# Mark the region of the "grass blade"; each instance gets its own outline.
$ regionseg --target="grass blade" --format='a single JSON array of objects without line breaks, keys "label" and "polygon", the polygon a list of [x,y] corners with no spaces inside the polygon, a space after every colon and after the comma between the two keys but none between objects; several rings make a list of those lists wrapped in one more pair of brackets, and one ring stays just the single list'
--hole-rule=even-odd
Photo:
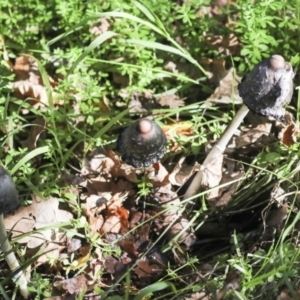
[{"label": "grass blade", "polygon": [[91,43],[84,51],[76,60],[70,70],[68,74],[71,74],[80,62],[91,52],[97,47],[109,39],[117,35],[117,34],[111,31],[108,31],[100,35],[93,41]]},{"label": "grass blade", "polygon": [[47,152],[49,151],[49,147],[48,146],[44,146],[35,149],[24,156],[14,167],[10,172],[11,175],[13,175],[21,166],[25,164],[29,161],[33,159],[35,157],[42,154]]}]

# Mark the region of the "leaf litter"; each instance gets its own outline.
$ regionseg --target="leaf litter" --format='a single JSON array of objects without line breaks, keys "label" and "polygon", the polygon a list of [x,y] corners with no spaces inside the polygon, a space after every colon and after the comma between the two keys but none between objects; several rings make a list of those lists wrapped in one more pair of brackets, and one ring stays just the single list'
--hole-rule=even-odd
[{"label": "leaf litter", "polygon": [[[83,167],[79,175],[80,183],[75,183],[80,192],[80,204],[83,210],[83,221],[86,220],[89,229],[87,235],[91,240],[95,235],[105,243],[120,250],[121,256],[105,255],[99,247],[95,247],[81,239],[67,237],[65,231],[60,228],[59,224],[73,220],[73,213],[59,208],[59,199],[49,198],[46,202],[34,195],[31,206],[23,207],[12,216],[6,216],[5,221],[6,228],[11,232],[13,238],[23,237],[16,242],[27,245],[29,255],[33,250],[43,249],[35,264],[40,265],[49,263],[49,257],[56,259],[69,259],[72,253],[76,256],[67,267],[56,266],[61,270],[74,271],[83,268],[86,274],[69,278],[65,277],[55,281],[54,286],[62,288],[67,294],[76,295],[83,290],[92,290],[95,285],[102,287],[112,284],[126,273],[128,268],[133,266],[134,284],[141,288],[159,279],[166,274],[169,265],[183,260],[177,260],[169,253],[163,253],[163,244],[172,241],[180,245],[178,253],[196,250],[195,245],[201,241],[201,231],[194,231],[191,227],[189,216],[185,210],[186,204],[180,201],[181,194],[177,187],[182,187],[198,169],[203,173],[203,190],[208,189],[205,198],[214,209],[226,209],[236,194],[239,184],[245,174],[244,167],[233,159],[237,155],[249,155],[251,147],[258,152],[276,140],[271,130],[277,125],[268,120],[264,122],[252,128],[248,125],[235,135],[226,153],[226,157],[220,156],[204,169],[199,163],[185,164],[186,157],[182,155],[173,168],[166,168],[163,161],[143,170],[134,168],[124,163],[112,149],[99,149],[89,154],[83,162]],[[22,99],[31,99],[30,104],[36,108],[48,103],[47,95],[35,62],[26,56],[21,56],[11,68],[16,75],[16,80],[13,85],[16,97]],[[233,68],[226,70],[224,59],[214,61],[208,60],[207,68],[210,80],[219,84],[214,93],[204,103],[205,107],[234,103],[239,104],[241,100],[237,93],[237,85],[240,80]],[[175,94],[156,97],[150,91],[147,95],[134,94],[129,105],[140,106],[139,110],[132,109],[132,112],[148,111],[154,107],[165,106],[172,108],[184,106],[184,100]],[[285,199],[274,207],[274,199],[281,199],[286,191],[282,190],[279,196],[273,193],[267,204],[273,209],[261,217],[260,230],[266,232],[268,228],[279,230],[287,217],[289,206]],[[36,148],[37,139],[41,139],[46,125],[43,118],[37,117],[22,146],[32,150]],[[170,151],[178,151],[172,131],[179,135],[193,136],[192,128],[186,123],[176,123],[163,128],[172,147]],[[281,140],[284,145],[291,146],[295,143],[299,130],[297,124],[291,121],[282,129]],[[221,289],[217,293],[217,299],[222,299],[229,289],[239,289],[239,275],[233,272],[228,274]],[[150,194],[142,197],[137,193],[136,186],[144,177],[151,185]],[[102,19],[99,24],[94,24],[91,29],[95,35],[109,27],[106,20]],[[204,224],[209,228],[205,233],[213,236],[220,230],[218,221]],[[199,297],[211,298],[211,293],[200,293],[191,294],[191,299]],[[235,225],[231,221],[227,224],[229,236]],[[261,245],[269,238],[270,230],[267,235],[262,233]],[[164,243],[156,240],[166,231]],[[212,42],[207,40],[221,48],[222,41]],[[96,278],[103,269],[104,273],[100,281]],[[168,68],[175,72],[177,67],[169,64]],[[280,296],[288,300],[288,295],[283,291]],[[144,105],[150,99],[154,106]],[[232,44],[225,47],[236,47],[233,37]],[[148,99],[145,103],[142,98]],[[53,87],[55,82],[51,80]]]}]

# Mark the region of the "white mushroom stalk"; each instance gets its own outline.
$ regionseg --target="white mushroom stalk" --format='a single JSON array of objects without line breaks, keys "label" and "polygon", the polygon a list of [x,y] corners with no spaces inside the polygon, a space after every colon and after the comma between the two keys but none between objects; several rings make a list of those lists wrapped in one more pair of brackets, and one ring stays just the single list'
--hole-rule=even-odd
[{"label": "white mushroom stalk", "polygon": [[[0,246],[6,261],[11,271],[14,271],[21,268],[18,260],[15,255],[9,242],[5,227],[4,221],[3,214],[12,212],[17,209],[20,205],[18,197],[18,193],[16,189],[15,185],[11,177],[8,173],[4,168],[0,167]],[[28,299],[29,295],[27,284],[27,280],[23,271],[19,270],[12,278],[19,288],[21,294],[24,299]]]},{"label": "white mushroom stalk", "polygon": [[[255,66],[251,72],[244,77],[238,87],[239,93],[243,100],[244,104],[233,119],[220,139],[213,147],[202,164],[202,168],[206,168],[214,159],[223,154],[230,140],[241,123],[249,111],[249,109],[255,113],[264,116],[269,116],[281,121],[284,121],[285,111],[284,106],[291,101],[293,90],[293,81],[294,73],[291,64],[285,61],[283,57],[279,55],[273,55],[269,58],[264,60]],[[196,175],[186,191],[184,198],[187,199],[195,195],[200,190],[202,182],[202,174],[201,169]]]}]

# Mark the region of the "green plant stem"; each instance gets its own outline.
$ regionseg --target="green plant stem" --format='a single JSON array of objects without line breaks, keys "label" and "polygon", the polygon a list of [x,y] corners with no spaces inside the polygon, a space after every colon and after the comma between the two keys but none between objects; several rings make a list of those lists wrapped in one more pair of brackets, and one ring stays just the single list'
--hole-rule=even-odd
[{"label": "green plant stem", "polygon": [[[15,271],[16,269],[20,268],[20,265],[16,257],[8,240],[8,239],[4,223],[3,214],[0,214],[0,239],[1,249],[5,257],[5,259],[11,271]],[[12,278],[15,283],[19,286],[20,292],[24,299],[28,299],[29,295],[29,292],[27,286],[27,280],[23,272],[24,271],[19,271]]]},{"label": "green plant stem", "polygon": [[[242,106],[233,119],[220,139],[213,147],[202,164],[202,167],[206,168],[214,159],[220,155],[222,155],[226,148],[228,143],[239,126],[249,111],[249,110],[244,104]],[[193,196],[200,190],[202,183],[202,172],[200,169],[196,175],[189,186],[185,194],[184,199],[187,199]]]}]

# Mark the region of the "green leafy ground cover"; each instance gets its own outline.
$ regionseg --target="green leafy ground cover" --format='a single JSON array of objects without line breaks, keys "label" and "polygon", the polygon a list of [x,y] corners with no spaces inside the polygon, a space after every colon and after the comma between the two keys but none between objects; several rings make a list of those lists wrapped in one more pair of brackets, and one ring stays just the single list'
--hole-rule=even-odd
[{"label": "green leafy ground cover", "polygon": [[[296,299],[299,286],[299,251],[298,247],[299,213],[298,185],[299,181],[299,146],[297,142],[288,148],[276,139],[261,144],[255,139],[246,145],[247,151],[241,149],[228,155],[231,160],[239,161],[244,172],[229,202],[221,207],[211,207],[206,200],[207,191],[201,192],[192,206],[187,206],[184,211],[198,239],[189,249],[182,248],[174,239],[169,240],[162,230],[158,235],[150,226],[148,240],[162,257],[161,264],[155,264],[147,281],[135,268],[137,259],[127,264],[120,258],[122,254],[131,252],[118,244],[119,237],[112,240],[103,238],[103,233],[91,234],[90,222],[81,207],[80,194],[84,189],[60,183],[68,175],[78,175],[85,158],[95,149],[114,149],[117,136],[131,121],[142,116],[154,115],[157,122],[161,127],[176,125],[179,119],[188,129],[173,130],[169,142],[169,149],[162,163],[169,172],[182,156],[186,156],[188,166],[204,160],[207,148],[218,139],[240,105],[234,102],[234,87],[232,82],[232,100],[207,107],[205,100],[211,96],[222,81],[222,73],[234,66],[233,77],[247,73],[256,63],[275,53],[283,56],[292,63],[295,71],[295,87],[298,83],[300,1],[231,1],[221,6],[221,1],[71,1],[26,1],[1,1],[1,52],[0,93],[1,163],[13,175],[24,205],[32,204],[32,193],[45,200],[54,195],[66,210],[72,212],[73,220],[62,229],[72,238],[77,237],[89,250],[78,255],[87,258],[79,267],[71,267],[74,261],[78,262],[73,254],[51,258],[41,264],[36,263],[40,248],[32,257],[25,244],[13,243],[24,269],[31,265],[29,285],[33,299],[44,299],[56,295],[66,298],[72,288],[53,284],[58,281],[75,279],[88,274],[94,258],[104,261],[91,282],[76,290],[71,296],[75,299],[156,299],[278,299]],[[131,188],[139,203],[134,205],[151,220],[159,219],[145,204],[155,192],[152,184],[143,178]],[[9,279],[10,274],[2,258],[0,270],[1,290],[4,299],[18,299],[18,293]],[[125,266],[126,272],[108,271],[108,256]],[[299,120],[298,99],[296,90],[288,110]],[[251,115],[245,122],[245,128],[255,127],[255,121],[266,125],[266,120]],[[162,269],[158,277],[153,275],[157,268]],[[275,190],[280,187],[283,191],[279,197]],[[44,129],[35,133],[30,130],[39,127]],[[146,249],[141,256],[149,260]],[[30,75],[36,81],[33,86]],[[142,218],[141,224],[149,224]]]}]

